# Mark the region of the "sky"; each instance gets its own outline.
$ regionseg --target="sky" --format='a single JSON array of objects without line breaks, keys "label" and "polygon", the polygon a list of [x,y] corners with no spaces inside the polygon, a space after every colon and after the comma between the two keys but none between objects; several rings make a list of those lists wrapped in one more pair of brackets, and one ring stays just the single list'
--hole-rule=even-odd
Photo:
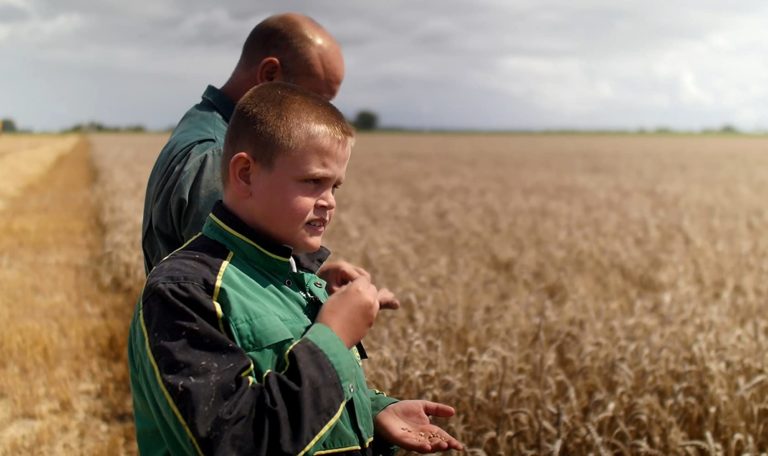
[{"label": "sky", "polygon": [[339,40],[345,56],[346,76],[335,104],[350,118],[363,108],[377,113],[382,126],[428,129],[532,130],[561,129],[689,129],[718,128],[727,124],[746,131],[768,131],[768,2],[757,0],[730,2],[719,0],[456,0],[371,2],[363,0],[305,1],[99,0],[0,0],[0,117],[12,117],[19,127],[40,131],[61,129],[86,120],[115,125],[141,124],[153,129],[171,128],[188,108],[198,101],[207,84],[222,85],[234,68],[244,39],[255,24],[271,14],[294,10],[312,16]]}]

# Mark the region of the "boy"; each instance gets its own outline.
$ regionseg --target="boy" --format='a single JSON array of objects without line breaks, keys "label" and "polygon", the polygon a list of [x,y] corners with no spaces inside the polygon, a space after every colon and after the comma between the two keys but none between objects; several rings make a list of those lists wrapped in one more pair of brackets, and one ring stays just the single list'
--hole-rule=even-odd
[{"label": "boy", "polygon": [[462,448],[458,441],[429,422],[428,415],[452,416],[452,407],[425,401],[397,401],[367,387],[355,345],[364,337],[379,311],[378,289],[363,275],[328,297],[324,282],[313,274],[296,270],[291,254],[316,251],[335,210],[334,193],[344,179],[354,133],[340,112],[320,97],[298,87],[283,83],[266,83],[251,90],[238,103],[226,136],[222,163],[223,201],[216,203],[201,233],[157,265],[149,276],[131,326],[129,341],[130,373],[139,450],[143,454],[257,454],[261,455],[374,454],[373,436],[410,450],[430,452]]}]

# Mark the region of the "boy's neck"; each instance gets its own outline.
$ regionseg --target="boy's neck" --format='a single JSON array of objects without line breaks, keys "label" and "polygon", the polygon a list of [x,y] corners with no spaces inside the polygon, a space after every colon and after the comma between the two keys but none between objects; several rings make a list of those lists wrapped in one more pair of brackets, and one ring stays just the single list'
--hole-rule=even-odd
[{"label": "boy's neck", "polygon": [[267,244],[263,246],[277,248],[279,245],[283,251],[290,251],[289,256],[293,254],[299,253],[294,250],[292,246],[286,244],[276,239],[265,230],[258,226],[254,226],[253,224],[246,222],[246,218],[243,213],[243,209],[225,198],[222,202],[224,209],[236,218],[237,222],[240,226],[239,232],[247,237],[252,238],[251,240],[258,244]]}]

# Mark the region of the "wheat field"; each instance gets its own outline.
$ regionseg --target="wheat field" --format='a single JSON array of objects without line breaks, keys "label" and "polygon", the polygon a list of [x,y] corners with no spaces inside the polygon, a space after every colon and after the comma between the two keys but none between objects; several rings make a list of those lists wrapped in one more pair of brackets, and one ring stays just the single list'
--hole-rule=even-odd
[{"label": "wheat field", "polygon": [[765,345],[768,327],[763,309],[768,295],[768,240],[764,234],[768,226],[768,143],[763,139],[692,138],[674,137],[380,136],[360,139],[339,204],[341,216],[327,241],[337,253],[370,269],[381,283],[396,289],[406,302],[401,312],[381,316],[369,341],[372,354],[370,378],[398,396],[434,398],[457,406],[458,416],[448,426],[477,454],[677,454],[735,454],[763,452],[768,446],[768,422]]},{"label": "wheat field", "polygon": [[[758,454],[768,451],[768,320],[763,312],[768,294],[768,210],[768,138],[735,136],[360,134],[343,187],[339,190],[337,215],[325,240],[336,258],[349,260],[371,270],[376,284],[394,289],[403,302],[401,310],[381,313],[365,341],[369,356],[366,369],[370,383],[396,397],[433,399],[456,406],[457,416],[442,423],[475,455],[554,454]],[[144,185],[154,159],[165,138],[161,135],[97,135],[89,137],[92,205],[102,227],[93,256],[93,280],[100,293],[116,293],[124,307],[111,313],[111,340],[99,352],[117,385],[124,377],[125,327],[143,276],[139,242]],[[101,386],[101,419],[111,436],[81,454],[132,454],[127,388]],[[8,370],[20,355],[20,348],[3,355]],[[80,370],[82,358],[70,357],[63,369]],[[5,381],[0,397],[15,397],[14,384]],[[0,426],[0,449],[28,450],[18,442],[5,447]],[[37,439],[57,439],[50,431]]]},{"label": "wheat field", "polygon": [[22,189],[29,183],[37,179],[48,171],[56,160],[75,146],[79,138],[72,136],[46,136],[20,135],[3,138],[0,142],[0,210],[4,207],[10,199],[17,197]]}]

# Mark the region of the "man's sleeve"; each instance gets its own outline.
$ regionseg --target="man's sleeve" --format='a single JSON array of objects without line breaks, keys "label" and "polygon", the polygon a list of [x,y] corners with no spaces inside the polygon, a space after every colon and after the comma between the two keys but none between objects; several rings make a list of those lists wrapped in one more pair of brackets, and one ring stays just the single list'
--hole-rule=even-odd
[{"label": "man's sleeve", "polygon": [[145,396],[133,401],[149,409],[135,411],[142,416],[152,416],[172,453],[275,455],[300,454],[321,440],[340,416],[350,393],[340,385],[352,382],[356,366],[343,343],[327,326],[316,324],[284,353],[288,367],[282,372],[268,372],[260,382],[253,381],[251,359],[222,332],[214,305],[201,286],[190,283],[162,283],[145,292],[131,329],[132,377],[138,378],[134,393]]},{"label": "man's sleeve", "polygon": [[221,165],[222,150],[221,146],[210,143],[204,143],[195,147],[191,152],[170,197],[172,229],[179,242],[178,247],[199,232],[204,224],[216,201],[222,198]]},{"label": "man's sleeve", "polygon": [[180,162],[172,165],[171,175],[152,189],[148,188],[148,192],[156,192],[155,198],[148,198],[146,204],[153,204],[145,208],[145,214],[149,214],[149,220],[143,229],[142,242],[145,258],[145,269],[147,274],[165,257],[180,247],[188,240],[200,231],[215,202],[221,198],[220,166],[221,148],[209,141],[194,146],[188,151],[178,154],[184,157]]}]

